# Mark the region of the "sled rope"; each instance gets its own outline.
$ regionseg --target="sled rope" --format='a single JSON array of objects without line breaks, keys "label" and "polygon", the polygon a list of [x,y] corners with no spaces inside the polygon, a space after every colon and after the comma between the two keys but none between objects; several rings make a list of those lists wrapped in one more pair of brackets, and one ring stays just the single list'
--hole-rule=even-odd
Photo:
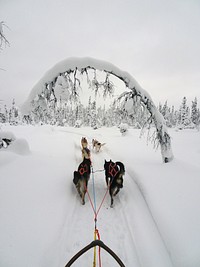
[{"label": "sled rope", "polygon": [[[87,194],[89,199],[89,201],[93,210],[94,214],[94,242],[98,239],[100,242],[100,236],[99,232],[97,228],[97,216],[102,206],[113,180],[113,179],[109,182],[105,193],[97,211],[96,199],[95,186],[95,184],[94,173],[99,171],[100,172],[105,170],[99,170],[95,171],[93,170],[92,161],[91,163],[91,171],[92,175],[93,199],[93,203],[87,188],[85,184]],[[96,267],[96,257],[97,259],[96,252],[96,246],[94,246],[93,266],[94,267]],[[99,267],[101,267],[101,249],[99,245],[98,255]],[[115,173],[114,173],[115,175],[117,174]]]},{"label": "sled rope", "polygon": [[102,267],[101,262],[101,247],[105,249],[119,264],[121,267],[125,267],[125,266],[118,256],[108,247],[101,241],[99,232],[97,228],[97,216],[101,208],[109,189],[112,183],[113,179],[108,184],[107,189],[101,202],[97,211],[96,210],[96,199],[95,188],[94,177],[94,173],[98,171],[103,171],[105,170],[101,170],[93,171],[92,162],[91,163],[92,176],[93,184],[93,189],[94,205],[87,189],[86,183],[85,185],[85,189],[88,196],[88,198],[94,213],[94,224],[95,222],[94,229],[94,241],[92,242],[81,250],[75,255],[70,260],[65,267],[67,267],[71,266],[73,262],[89,249],[94,247],[93,267],[96,267],[96,246],[98,246],[99,247],[98,252],[98,257],[99,267]]},{"label": "sled rope", "polygon": [[93,168],[91,165],[92,175],[93,189],[93,193],[94,203],[95,217],[95,221],[97,216],[96,211],[96,199],[95,188],[94,175]]},{"label": "sled rope", "polygon": [[105,169],[101,169],[99,170],[93,171],[93,173],[99,172],[103,172],[104,170]]},{"label": "sled rope", "polygon": [[[100,237],[99,232],[97,228],[97,219],[96,204],[96,200],[95,185],[94,176],[93,167],[91,167],[92,171],[92,176],[93,186],[93,190],[94,206],[93,204],[94,208],[95,216],[94,221],[95,225],[94,234],[94,241],[96,241],[97,237],[100,241]],[[96,267],[96,245],[94,248],[93,266],[94,267]],[[99,267],[101,267],[101,261],[100,248],[99,246],[98,255],[99,263]]]}]

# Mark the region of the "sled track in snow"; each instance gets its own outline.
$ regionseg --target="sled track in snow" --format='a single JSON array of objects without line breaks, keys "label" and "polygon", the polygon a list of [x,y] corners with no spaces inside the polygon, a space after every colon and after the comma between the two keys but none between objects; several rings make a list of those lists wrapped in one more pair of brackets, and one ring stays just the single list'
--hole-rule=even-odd
[{"label": "sled track in snow", "polygon": [[[97,228],[99,229],[102,241],[112,249],[121,259],[127,267],[130,266],[138,267],[147,266],[141,260],[141,246],[138,245],[138,239],[140,243],[140,236],[136,235],[137,230],[133,230],[136,224],[134,214],[128,214],[131,212],[130,207],[127,207],[128,201],[127,190],[133,187],[135,192],[137,191],[143,203],[140,203],[145,214],[155,227],[156,230],[167,253],[171,263],[172,263],[171,258],[166,245],[162,237],[144,194],[139,184],[130,171],[126,169],[124,181],[124,187],[114,199],[114,207],[110,209],[110,197],[108,193],[104,202],[98,215]],[[72,181],[72,193],[75,194],[71,200],[75,202],[66,217],[62,232],[62,238],[60,244],[62,251],[60,256],[62,263],[60,267],[78,251],[92,241],[94,228],[94,216],[92,208],[86,195],[86,203],[83,207],[81,204],[80,198],[77,193]],[[106,146],[98,153],[94,152],[90,144],[91,156],[93,165],[95,180],[95,188],[96,194],[97,210],[102,199],[106,191],[104,172],[95,172],[103,169],[104,159],[110,159],[117,160],[112,156],[112,152]],[[75,162],[75,171],[82,160],[81,153],[80,136],[85,136],[90,139],[86,134],[75,134],[74,154]],[[105,266],[115,266],[113,263],[110,265],[110,259],[107,255],[103,255],[103,261]],[[88,186],[88,190],[93,201],[92,186],[92,173]],[[86,264],[92,261],[93,256],[90,252],[85,259]],[[68,233],[73,236],[73,240],[67,240]],[[117,237],[118,244],[113,243],[112,240],[116,240]],[[83,225],[88,225],[87,230],[82,227]],[[174,266],[169,264],[164,266]],[[148,265],[152,267],[156,265]],[[128,192],[130,196],[132,193]]]},{"label": "sled track in snow", "polygon": [[159,235],[166,250],[169,258],[171,262],[171,263],[173,267],[173,263],[170,252],[169,251],[165,241],[163,237],[157,224],[155,219],[149,206],[148,202],[142,189],[139,183],[136,179],[133,178],[133,176],[130,176],[132,180],[133,180],[137,187],[140,192],[141,195],[145,203],[149,213],[152,219],[152,221],[153,221]]}]

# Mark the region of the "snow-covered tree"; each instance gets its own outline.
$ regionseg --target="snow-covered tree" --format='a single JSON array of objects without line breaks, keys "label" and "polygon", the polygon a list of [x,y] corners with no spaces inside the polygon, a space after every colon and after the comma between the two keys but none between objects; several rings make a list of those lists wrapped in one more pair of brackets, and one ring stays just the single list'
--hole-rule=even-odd
[{"label": "snow-covered tree", "polygon": [[93,129],[97,129],[97,114],[96,105],[96,101],[93,101],[91,105],[91,126]]},{"label": "snow-covered tree", "polygon": [[185,97],[183,97],[182,103],[179,110],[179,128],[186,128],[190,123],[190,111],[188,106],[187,105],[187,98]]},{"label": "snow-covered tree", "polygon": [[193,102],[192,100],[191,113],[191,120],[194,125],[194,127],[197,127],[198,126],[199,118],[198,110],[197,105],[197,99],[196,96]]},{"label": "snow-covered tree", "polygon": [[7,26],[4,21],[1,21],[0,24],[0,51],[4,45],[5,46],[9,45],[9,42],[6,37],[4,33],[4,28],[7,27]]},{"label": "snow-covered tree", "polygon": [[170,116],[170,107],[169,109],[168,104],[166,100],[165,103],[162,108],[161,110],[161,114],[162,114],[166,122],[166,125],[169,127],[171,127]]},{"label": "snow-covered tree", "polygon": [[[91,58],[70,58],[60,62],[47,72],[44,76],[35,86],[32,90],[29,97],[22,107],[22,112],[30,114],[31,108],[30,102],[39,94],[47,92],[54,94],[56,103],[57,98],[54,92],[55,87],[58,76],[63,76],[69,85],[70,94],[75,102],[79,96],[79,91],[81,87],[81,82],[80,75],[86,75],[88,84],[95,87],[95,93],[103,92],[104,97],[110,94],[112,95],[114,91],[114,86],[110,77],[114,76],[123,82],[128,91],[120,96],[120,100],[124,99],[125,107],[126,111],[130,114],[134,108],[135,102],[140,103],[140,110],[146,112],[144,114],[148,116],[145,124],[150,125],[154,123],[156,131],[155,140],[160,146],[164,163],[172,160],[173,156],[170,137],[168,133],[165,121],[160,113],[157,109],[148,93],[144,90],[130,74],[121,70],[110,63]],[[101,71],[105,81],[99,82],[96,75],[96,70]],[[93,75],[91,78],[91,71],[93,71]]]},{"label": "snow-covered tree", "polygon": [[18,108],[17,108],[15,103],[15,99],[13,99],[12,104],[12,106],[9,112],[9,123],[12,125],[17,125],[19,122],[19,113]]}]

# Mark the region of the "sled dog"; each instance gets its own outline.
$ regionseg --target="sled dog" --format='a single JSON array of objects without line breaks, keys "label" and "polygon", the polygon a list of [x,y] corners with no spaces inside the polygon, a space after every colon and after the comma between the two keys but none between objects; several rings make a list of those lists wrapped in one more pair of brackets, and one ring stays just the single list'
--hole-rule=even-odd
[{"label": "sled dog", "polygon": [[78,171],[74,171],[74,175],[73,182],[74,183],[79,194],[81,198],[81,202],[84,206],[85,202],[85,196],[87,189],[88,182],[90,178],[91,168],[91,163],[90,159],[88,159],[84,158],[82,162],[80,164],[78,168]]},{"label": "sled dog", "polygon": [[92,139],[92,143],[93,149],[95,149],[96,152],[99,152],[101,148],[101,147],[105,145],[105,143],[101,143],[95,139]]},{"label": "sled dog", "polygon": [[117,194],[123,186],[123,177],[125,173],[125,168],[123,163],[118,161],[114,163],[113,161],[106,161],[106,159],[104,165],[105,173],[105,177],[106,183],[109,188],[109,192],[111,199],[111,205],[109,206],[113,207],[113,203],[114,201],[113,197],[117,195]]},{"label": "sled dog", "polygon": [[82,155],[82,159],[87,158],[85,159],[90,159],[90,151],[88,147],[88,142],[86,138],[84,137],[82,137],[81,142],[82,150],[81,148]]},{"label": "sled dog", "polygon": [[82,148],[82,158],[85,159],[83,158],[90,159],[90,150],[87,148]]},{"label": "sled dog", "polygon": [[88,142],[86,138],[87,137],[82,137],[81,142],[82,149],[87,148],[88,148]]}]

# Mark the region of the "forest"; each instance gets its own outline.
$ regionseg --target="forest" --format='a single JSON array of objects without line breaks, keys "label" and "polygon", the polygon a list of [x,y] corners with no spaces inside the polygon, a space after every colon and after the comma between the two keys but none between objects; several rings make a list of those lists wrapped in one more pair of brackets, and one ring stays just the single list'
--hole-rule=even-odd
[{"label": "forest", "polygon": [[[134,110],[129,114],[126,109],[123,109],[123,105],[119,104],[115,99],[106,109],[105,105],[97,106],[97,100],[92,100],[90,95],[87,105],[83,105],[79,99],[75,102],[69,101],[57,101],[56,105],[46,104],[45,98],[41,95],[39,95],[37,101],[35,100],[33,104],[34,108],[29,116],[23,116],[21,113],[19,108],[14,98],[10,106],[4,105],[0,105],[0,123],[11,124],[9,125],[32,124],[32,125],[39,124],[44,124],[75,127],[88,126],[94,128],[98,128],[102,126],[110,127],[114,126],[118,126],[123,123],[132,128],[142,129],[147,123],[149,115],[145,107],[136,104]],[[200,123],[200,111],[197,99],[195,96],[193,102],[188,104],[187,98],[183,97],[178,110],[173,106],[169,106],[167,101],[164,103],[160,103],[157,108],[164,118],[166,122],[167,127],[172,128],[178,127],[178,129],[193,128],[199,129]]]}]

